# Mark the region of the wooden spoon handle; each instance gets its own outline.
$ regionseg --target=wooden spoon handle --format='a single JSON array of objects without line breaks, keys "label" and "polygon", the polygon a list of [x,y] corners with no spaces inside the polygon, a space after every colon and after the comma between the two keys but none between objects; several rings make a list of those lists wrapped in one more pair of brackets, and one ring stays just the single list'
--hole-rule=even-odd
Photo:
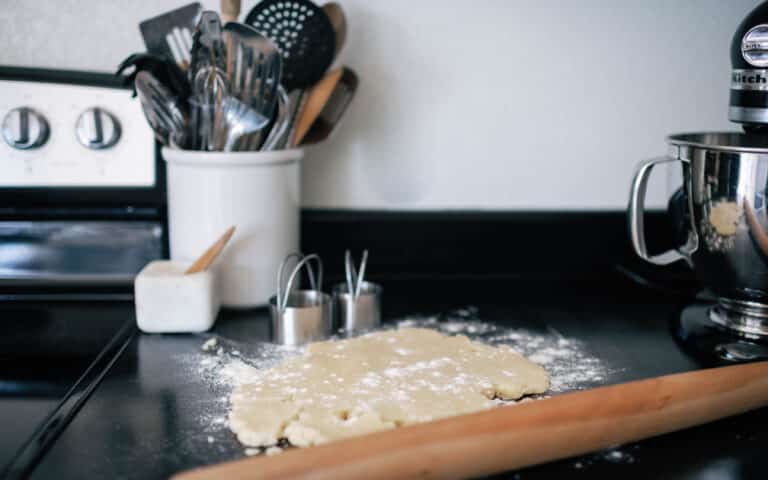
[{"label": "wooden spoon handle", "polygon": [[207,270],[217,257],[226,245],[232,236],[235,230],[235,226],[230,226],[224,234],[201,255],[184,273],[185,275],[196,273]]},{"label": "wooden spoon handle", "polygon": [[343,73],[343,67],[329,73],[310,89],[307,96],[306,104],[303,110],[298,116],[296,128],[292,139],[291,144],[295,146],[300,144],[312,124],[317,118],[328,101]]},{"label": "wooden spoon handle", "polygon": [[240,13],[241,5],[241,0],[221,0],[220,2],[221,18],[222,24],[237,21]]},{"label": "wooden spoon handle", "polygon": [[172,477],[178,480],[251,479],[283,479],[310,478],[315,480],[374,479],[454,479],[481,476],[573,456],[682,429],[768,405],[768,361],[665,376],[558,396],[393,430],[310,448],[292,450],[273,457],[255,457],[191,471]]},{"label": "wooden spoon handle", "polygon": [[332,24],[335,35],[335,49],[334,56],[337,57],[345,42],[347,26],[346,25],[346,18],[343,9],[339,3],[335,2],[330,2],[325,4],[321,7],[324,12]]}]

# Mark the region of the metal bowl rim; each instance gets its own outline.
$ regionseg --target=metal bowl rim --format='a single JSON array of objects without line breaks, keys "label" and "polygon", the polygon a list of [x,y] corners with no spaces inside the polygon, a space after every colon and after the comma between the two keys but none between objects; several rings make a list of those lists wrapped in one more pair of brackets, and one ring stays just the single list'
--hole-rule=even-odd
[{"label": "metal bowl rim", "polygon": [[[740,153],[749,153],[768,154],[768,138],[761,135],[749,134],[736,131],[703,131],[699,132],[689,132],[670,135],[666,137],[667,143],[671,145],[697,148],[699,149]],[[733,145],[734,142],[720,143],[712,143],[706,140],[707,137],[719,137],[724,140],[736,138],[745,140],[742,145]],[[763,144],[763,146],[753,146],[747,145],[753,140]]]}]

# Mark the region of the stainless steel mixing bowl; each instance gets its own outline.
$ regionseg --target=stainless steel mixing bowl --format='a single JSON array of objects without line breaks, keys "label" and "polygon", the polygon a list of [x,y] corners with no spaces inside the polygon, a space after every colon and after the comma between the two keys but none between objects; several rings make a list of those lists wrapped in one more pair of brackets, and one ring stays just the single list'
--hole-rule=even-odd
[{"label": "stainless steel mixing bowl", "polygon": [[[664,265],[684,259],[694,270],[700,282],[719,297],[717,305],[710,310],[710,320],[746,335],[763,337],[768,335],[768,215],[766,211],[766,194],[768,190],[768,140],[765,136],[725,132],[679,134],[668,137],[669,150],[667,156],[648,160],[640,163],[633,179],[629,208],[629,226],[632,245],[638,256],[653,264]],[[679,162],[682,166],[687,216],[687,241],[679,248],[655,255],[649,254],[645,243],[643,227],[644,201],[647,183],[652,168],[657,164]]]}]

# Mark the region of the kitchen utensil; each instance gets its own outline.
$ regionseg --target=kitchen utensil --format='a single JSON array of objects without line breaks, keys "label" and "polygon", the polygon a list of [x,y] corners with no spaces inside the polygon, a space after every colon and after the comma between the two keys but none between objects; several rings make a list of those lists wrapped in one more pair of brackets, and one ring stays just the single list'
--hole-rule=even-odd
[{"label": "kitchen utensil", "polygon": [[343,480],[348,479],[441,479],[474,478],[582,454],[694,426],[768,405],[768,363],[762,362],[670,375],[578,392],[392,430],[315,447],[284,452],[280,455],[249,458],[189,471],[172,477],[177,480],[202,480],[224,478],[270,479],[303,478]]},{"label": "kitchen utensil", "polygon": [[283,87],[279,85],[278,90],[278,112],[274,124],[270,130],[268,135],[263,144],[261,150],[264,151],[270,151],[275,150],[278,144],[286,135],[290,122],[290,101],[288,96]]},{"label": "kitchen utensil", "polygon": [[730,89],[729,120],[742,124],[745,131],[759,132],[763,134],[768,133],[768,77],[766,70],[768,63],[768,4],[764,2],[753,9],[741,23],[734,34],[730,46],[730,54],[732,73]]},{"label": "kitchen utensil", "polygon": [[[230,94],[268,119],[272,118],[277,100],[282,68],[280,53],[271,41],[249,26],[237,23],[228,23],[224,28],[224,35],[227,51],[227,63],[226,72]],[[261,143],[261,131],[244,140],[243,149],[256,149]]]},{"label": "kitchen utensil", "polygon": [[[275,292],[275,277],[281,261],[286,255],[299,249],[299,227],[301,190],[299,162],[303,154],[303,150],[293,149],[265,152],[208,152],[163,148],[161,157],[166,161],[169,242],[171,259],[190,264],[208,245],[208,239],[214,238],[231,225],[237,225],[237,237],[217,262],[217,270],[222,304],[229,307],[248,308],[267,305],[269,299]],[[200,212],[216,212],[209,215]]]},{"label": "kitchen utensil", "polygon": [[186,116],[181,109],[177,98],[149,72],[141,71],[136,75],[135,86],[139,96],[146,119],[152,128],[158,140],[165,145],[183,146],[185,142]]},{"label": "kitchen utensil", "polygon": [[381,322],[381,300],[382,290],[380,286],[364,280],[368,257],[368,250],[364,251],[359,270],[357,272],[352,259],[351,253],[348,249],[345,253],[345,271],[346,283],[337,284],[332,290],[334,309],[336,316],[336,324],[348,334],[352,334],[373,329],[379,326]]},{"label": "kitchen utensil", "polygon": [[288,126],[286,134],[284,135],[278,140],[276,149],[287,148],[291,148],[291,139],[294,137],[297,125],[298,118],[306,104],[307,94],[306,90],[298,89],[288,93],[289,106],[288,115]]},{"label": "kitchen utensil", "polygon": [[347,26],[346,17],[340,4],[336,2],[328,2],[330,3],[323,4],[321,8],[328,18],[333,28],[335,36],[335,40],[334,59],[338,58],[340,52],[344,45],[346,38]]},{"label": "kitchen utensil", "polygon": [[217,144],[217,135],[220,130],[221,121],[217,121],[221,116],[216,113],[220,111],[220,105],[214,101],[207,100],[201,96],[191,96],[188,101],[189,119],[187,130],[187,145],[190,150],[209,151],[220,149],[219,144]]},{"label": "kitchen utensil", "polygon": [[[243,138],[254,133],[263,130],[269,122],[269,118],[263,116],[256,110],[244,103],[233,97],[227,96],[221,105],[221,115],[222,119],[220,123],[223,128],[223,142],[217,140],[218,150],[229,152],[233,150],[237,142]],[[221,134],[216,133],[217,138],[222,138]]]},{"label": "kitchen utensil", "polygon": [[353,334],[373,330],[381,325],[382,295],[383,290],[380,285],[366,281],[360,281],[357,292],[351,294],[347,284],[343,283],[335,285],[332,291],[333,303],[333,310],[336,317],[335,324],[347,334]]},{"label": "kitchen utensil", "polygon": [[273,110],[277,97],[277,89],[280,83],[282,64],[279,51],[269,39],[247,25],[231,23],[224,26],[224,36],[227,46],[227,61],[226,72],[231,94],[258,111],[263,115],[269,117]]},{"label": "kitchen utensil", "polygon": [[361,288],[365,282],[364,281],[365,271],[367,266],[368,256],[368,250],[365,250],[361,262],[359,273],[356,284],[354,294],[356,298],[360,296]]},{"label": "kitchen utensil", "polygon": [[193,86],[194,97],[190,100],[190,110],[195,114],[190,116],[193,120],[193,131],[195,135],[194,148],[201,150],[213,150],[221,148],[215,144],[215,136],[217,131],[224,127],[221,118],[221,111],[227,89],[223,73],[214,66],[207,66],[197,71]]},{"label": "kitchen utensil", "polygon": [[[683,134],[668,137],[668,156],[641,162],[634,177],[629,209],[630,233],[636,254],[650,263],[661,265],[683,260],[690,266],[709,296],[714,292],[714,305],[691,304],[684,308],[674,321],[673,332],[686,352],[707,364],[744,361],[760,357],[768,348],[768,242],[765,198],[768,161],[768,77],[765,70],[768,65],[768,2],[763,2],[743,20],[732,37],[730,51],[731,71],[729,119],[739,124],[748,135],[723,132]],[[644,196],[649,175],[655,165],[681,162],[682,168],[668,169],[669,191],[674,192],[668,202],[676,248],[660,254],[651,255],[645,244],[643,218]]]},{"label": "kitchen utensil", "polygon": [[198,18],[203,9],[200,3],[195,2],[144,21],[138,24],[146,47],[149,53],[159,55],[175,62],[182,70],[186,71],[190,64],[191,58],[190,53],[193,41],[192,34],[198,22]]},{"label": "kitchen utensil", "polygon": [[220,0],[221,19],[225,24],[229,22],[236,22],[239,16],[241,7],[241,0]]},{"label": "kitchen utensil", "polygon": [[355,273],[353,273],[354,267],[351,258],[351,254],[348,249],[345,253],[345,275],[347,287],[349,292],[354,294],[356,282],[355,281]]},{"label": "kitchen utensil", "polygon": [[219,255],[234,233],[236,227],[233,225],[226,230],[224,234],[201,255],[184,273],[186,275],[196,273],[207,270]]},{"label": "kitchen utensil", "polygon": [[367,265],[368,255],[368,250],[364,250],[359,270],[359,276],[352,259],[351,253],[348,249],[345,253],[345,273],[347,282],[348,292],[352,293],[354,297],[357,297],[364,279],[364,276]]},{"label": "kitchen utensil", "polygon": [[[317,254],[304,255],[298,254],[291,254],[286,257],[278,270],[277,285],[277,293],[269,300],[272,323],[273,341],[280,344],[293,345],[298,345],[328,337],[332,330],[332,319],[331,300],[330,296],[322,292],[322,283],[323,271],[322,262]],[[295,283],[303,267],[307,268],[311,286],[310,290],[294,290]],[[283,277],[288,266],[293,259],[299,259],[285,283]],[[316,279],[309,265],[313,260],[317,263],[318,273]]]},{"label": "kitchen utensil", "polygon": [[304,106],[297,119],[295,131],[291,141],[291,145],[296,145],[300,144],[311,126],[317,118],[330,97],[343,74],[343,70],[339,69],[331,72],[310,89],[307,95],[306,105]]},{"label": "kitchen utensil", "polygon": [[226,66],[226,53],[219,16],[216,12],[204,11],[200,16],[200,20],[194,35],[194,41],[191,54],[192,61],[189,71],[189,77],[192,83],[192,91],[194,98],[192,109],[194,113],[192,117],[194,121],[192,129],[194,133],[193,148],[201,150],[212,150],[217,148],[214,144],[213,136],[218,125],[216,121],[220,112],[220,107],[228,90],[224,70]]},{"label": "kitchen utensil", "polygon": [[[766,254],[761,247],[761,240],[768,225],[765,199],[768,192],[768,136],[721,132],[672,135],[666,139],[670,147],[670,155],[641,162],[634,177],[629,208],[629,227],[633,247],[638,256],[653,264],[665,265],[682,259],[692,266],[699,280],[719,297],[718,304],[709,310],[710,320],[716,324],[742,334],[768,338],[768,266]],[[676,250],[653,255],[647,251],[643,228],[644,200],[647,182],[651,171],[655,165],[678,162],[682,165],[684,190],[687,201],[687,242]]]},{"label": "kitchen utensil", "polygon": [[317,117],[312,123],[300,143],[302,145],[309,145],[319,143],[325,141],[332,133],[338,124],[355,95],[358,85],[358,78],[355,72],[346,67],[342,67],[342,73],[330,96],[321,110]]},{"label": "kitchen utensil", "polygon": [[193,43],[191,51],[190,80],[194,80],[198,75],[198,71],[203,68],[214,67],[220,72],[222,76],[226,66],[226,51],[224,41],[222,34],[222,27],[220,19],[217,13],[212,11],[203,11],[193,37]]},{"label": "kitchen utensil", "polygon": [[324,11],[309,0],[263,0],[256,4],[246,17],[245,23],[252,26],[275,43],[281,52],[283,61],[283,74],[281,82],[288,92],[312,86],[322,78],[333,61],[336,44],[335,33],[332,25]]},{"label": "kitchen utensil", "polygon": [[[169,89],[173,95],[183,102],[190,96],[190,85],[185,75],[177,65],[163,57],[156,55],[144,53],[137,53],[131,55],[121,62],[116,72],[118,76],[131,69],[130,73],[123,77],[123,85],[134,85],[136,75],[141,71],[147,71],[153,75],[157,80]],[[136,94],[135,85],[134,87],[134,97]]]}]

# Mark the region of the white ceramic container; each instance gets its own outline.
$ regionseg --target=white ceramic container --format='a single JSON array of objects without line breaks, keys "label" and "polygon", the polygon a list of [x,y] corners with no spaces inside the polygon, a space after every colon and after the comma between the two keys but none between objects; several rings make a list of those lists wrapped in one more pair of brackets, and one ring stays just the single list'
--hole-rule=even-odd
[{"label": "white ceramic container", "polygon": [[216,289],[216,275],[210,270],[187,275],[183,274],[189,264],[165,260],[150,262],[136,277],[134,282],[137,325],[143,331],[149,333],[170,333],[201,332],[209,330],[214,324],[219,308],[219,301]]},{"label": "white ceramic container", "polygon": [[236,225],[236,232],[213,267],[219,274],[219,294],[223,307],[247,308],[266,305],[270,296],[275,292],[277,271],[282,260],[289,254],[299,250],[300,169],[303,150],[295,149],[267,152],[212,152],[188,151],[164,148],[162,154],[167,163],[168,214],[171,259],[190,263],[231,225]]}]

